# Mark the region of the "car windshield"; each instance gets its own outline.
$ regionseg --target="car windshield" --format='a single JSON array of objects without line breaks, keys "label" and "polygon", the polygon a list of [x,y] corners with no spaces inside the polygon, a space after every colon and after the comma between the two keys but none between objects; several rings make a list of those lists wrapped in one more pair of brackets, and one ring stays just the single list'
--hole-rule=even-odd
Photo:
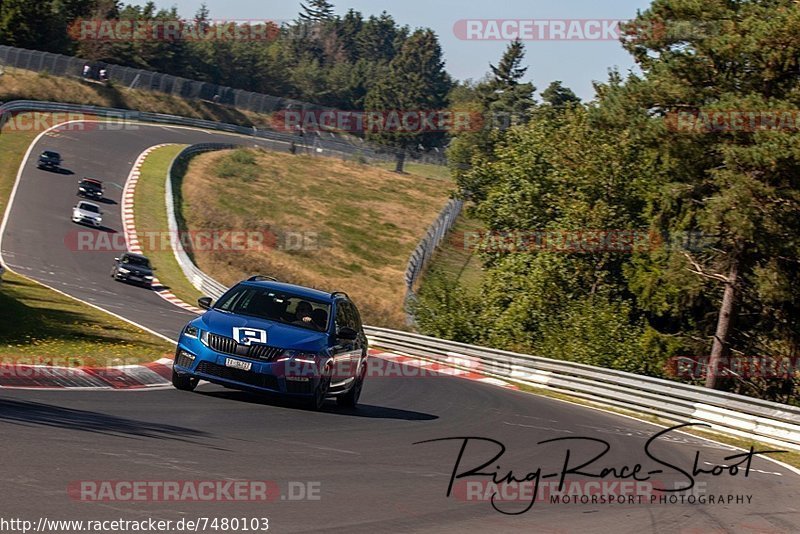
[{"label": "car windshield", "polygon": [[330,304],[315,301],[295,295],[271,289],[240,285],[222,297],[213,308],[231,313],[251,316],[317,331],[327,331],[330,308]]},{"label": "car windshield", "polygon": [[91,188],[98,189],[100,188],[100,185],[96,182],[85,180],[81,182],[81,185]]},{"label": "car windshield", "polygon": [[42,153],[43,157],[52,158],[58,158],[60,154],[53,152],[46,151]]},{"label": "car windshield", "polygon": [[127,256],[123,257],[123,263],[135,266],[150,268],[149,260],[145,258],[141,257],[131,256]]},{"label": "car windshield", "polygon": [[79,209],[90,212],[95,213],[99,213],[100,211],[98,207],[94,205],[86,203],[83,203],[79,205]]}]

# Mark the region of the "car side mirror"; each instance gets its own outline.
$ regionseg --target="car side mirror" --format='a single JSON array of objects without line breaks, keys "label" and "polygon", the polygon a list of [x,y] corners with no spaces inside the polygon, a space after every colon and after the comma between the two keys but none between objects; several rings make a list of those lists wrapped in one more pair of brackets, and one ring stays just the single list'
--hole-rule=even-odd
[{"label": "car side mirror", "polygon": [[212,301],[212,297],[204,297],[206,296],[199,298],[197,302],[199,307],[207,310],[211,308]]},{"label": "car side mirror", "polygon": [[340,327],[337,332],[337,338],[343,340],[347,340],[349,341],[356,340],[358,336],[358,332],[350,327]]}]

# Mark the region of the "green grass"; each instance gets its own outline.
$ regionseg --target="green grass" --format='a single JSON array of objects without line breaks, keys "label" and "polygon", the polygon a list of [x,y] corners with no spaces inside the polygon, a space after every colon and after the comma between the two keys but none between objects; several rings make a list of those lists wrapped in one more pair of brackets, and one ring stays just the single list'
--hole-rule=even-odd
[{"label": "green grass", "polygon": [[51,290],[42,285],[12,273],[6,273],[0,289],[0,357],[5,363],[10,361],[72,366],[81,365],[103,366],[149,362],[165,356],[170,357],[174,349],[172,344],[125,322],[80,302]]},{"label": "green grass", "polygon": [[165,203],[165,190],[166,172],[175,157],[186,145],[175,145],[156,149],[148,155],[142,166],[140,176],[135,189],[134,204],[135,224],[143,250],[157,270],[155,274],[161,283],[167,287],[179,298],[192,305],[202,295],[187,279],[176,260],[172,249],[167,240],[143,238],[151,231],[153,236],[168,232],[168,227]]},{"label": "green grass", "polygon": [[[47,363],[66,365],[113,365],[151,361],[173,353],[173,345],[128,323],[57,292],[22,276],[7,272],[0,287],[0,358],[4,362],[27,362],[41,364]],[[0,213],[4,213],[22,159],[28,147],[39,132],[4,132],[0,133]]]}]

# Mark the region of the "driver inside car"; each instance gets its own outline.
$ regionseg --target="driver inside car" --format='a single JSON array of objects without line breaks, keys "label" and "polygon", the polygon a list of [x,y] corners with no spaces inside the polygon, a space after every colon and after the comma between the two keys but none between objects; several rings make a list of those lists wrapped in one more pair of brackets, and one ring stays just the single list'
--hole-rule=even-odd
[{"label": "driver inside car", "polygon": [[300,301],[297,305],[295,312],[295,320],[292,324],[306,325],[312,322],[312,313],[313,307],[309,302],[305,301]]}]

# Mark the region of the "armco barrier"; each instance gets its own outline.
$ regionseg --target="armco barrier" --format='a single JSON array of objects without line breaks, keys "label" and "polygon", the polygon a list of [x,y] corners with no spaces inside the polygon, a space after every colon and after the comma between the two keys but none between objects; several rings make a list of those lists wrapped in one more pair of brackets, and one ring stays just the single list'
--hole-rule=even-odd
[{"label": "armco barrier", "polygon": [[293,146],[295,151],[315,155],[324,155],[341,157],[347,159],[361,159],[374,162],[394,162],[396,153],[393,149],[362,142],[356,145],[343,141],[335,136],[326,132],[315,134],[299,135],[271,130],[248,127],[172,115],[86,105],[67,104],[54,102],[23,100],[17,100],[4,103],[0,107],[0,127],[4,124],[7,114],[31,111],[71,113],[80,116],[92,115],[118,121],[117,126],[124,123],[145,122],[159,124],[167,124],[213,130],[249,136],[258,139],[276,149],[288,150]]},{"label": "armco barrier", "polygon": [[675,382],[597,367],[463,344],[410,333],[370,327],[367,332],[374,345],[411,355],[447,363],[452,366],[566,394],[607,406],[611,406],[681,422],[693,422],[709,424],[715,430],[800,451],[800,408],[782,404]]},{"label": "armco barrier", "polygon": [[405,279],[407,291],[407,298],[413,295],[414,287],[419,277],[446,235],[455,223],[463,207],[463,200],[457,199],[451,199],[428,230],[410,257],[405,274]]},{"label": "armco barrier", "polygon": [[[99,68],[103,66],[107,69],[109,78],[115,82],[135,89],[167,94],[186,99],[197,99],[217,102],[221,105],[264,114],[268,114],[284,110],[303,111],[331,109],[311,103],[236,89],[211,83],[177,77],[172,75],[46,52],[0,45],[0,66],[12,67],[64,77],[80,77],[86,64]],[[329,131],[317,136],[309,134],[313,141],[299,144],[313,145],[315,141],[330,143],[338,147],[337,151],[352,154],[358,154],[367,159],[382,159],[394,161],[396,150],[366,143],[360,138]],[[432,152],[423,152],[408,148],[405,152],[412,160],[438,165],[446,165],[446,158],[436,149]]]},{"label": "armco barrier", "polygon": [[[176,216],[174,191],[175,175],[180,166],[186,165],[193,155],[204,152],[234,148],[236,145],[213,143],[192,145],[181,151],[172,161],[167,173],[165,199],[167,214],[169,235],[178,237],[181,227]],[[190,258],[180,239],[173,239],[171,243],[175,257],[184,274],[194,287],[206,295],[217,299],[226,291],[226,287],[201,271]]]}]

